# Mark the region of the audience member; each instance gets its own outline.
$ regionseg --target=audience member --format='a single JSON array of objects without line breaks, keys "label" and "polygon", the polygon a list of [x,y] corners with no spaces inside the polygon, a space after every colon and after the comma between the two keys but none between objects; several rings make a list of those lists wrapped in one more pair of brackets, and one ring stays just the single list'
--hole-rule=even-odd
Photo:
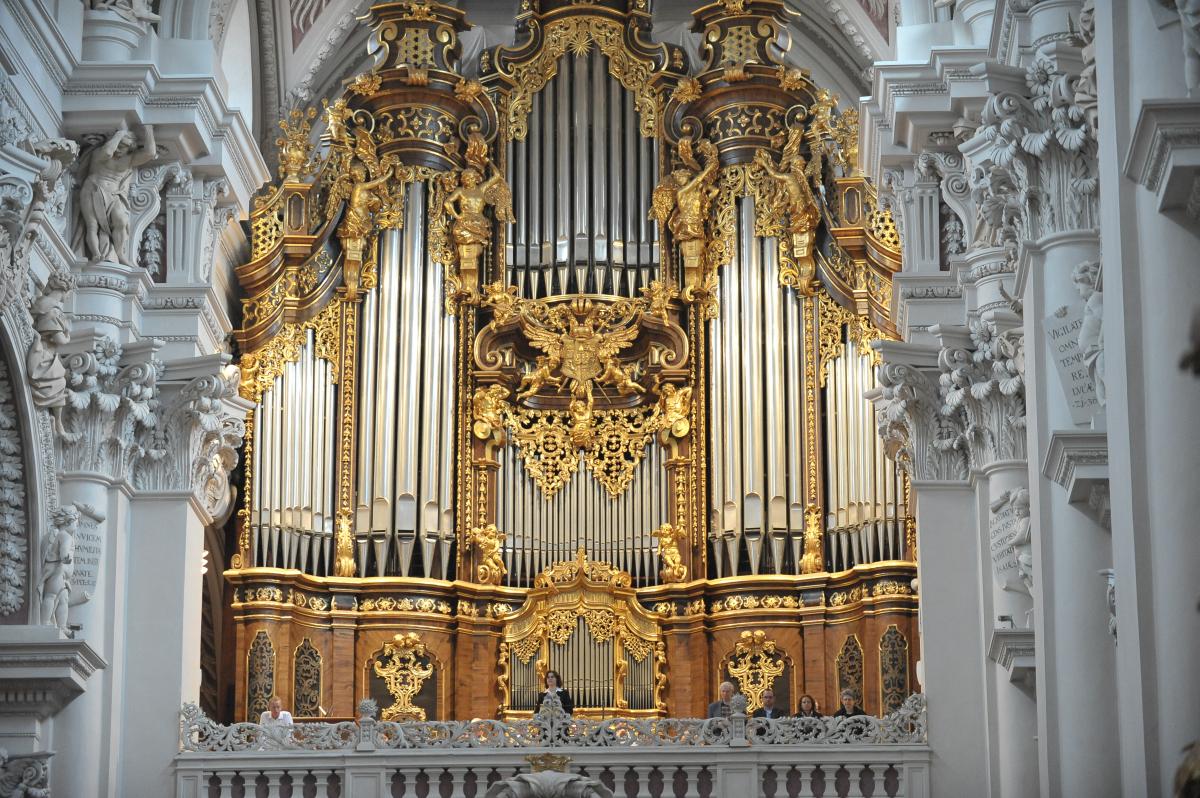
[{"label": "audience member", "polygon": [[711,703],[708,708],[707,718],[728,718],[732,712],[730,702],[734,694],[734,685],[728,681],[723,681],[719,687],[719,699]]},{"label": "audience member", "polygon": [[572,697],[562,684],[562,678],[556,670],[548,670],[545,677],[545,690],[537,696],[535,712],[540,711],[545,697],[552,693],[556,694],[564,711],[568,714],[572,714],[574,707]]},{"label": "audience member", "polygon": [[775,695],[772,689],[768,688],[763,692],[762,697],[763,705],[752,713],[752,717],[772,719],[786,717],[788,713],[784,709],[775,707]]},{"label": "audience member", "polygon": [[799,710],[796,714],[796,717],[801,717],[818,718],[822,717],[821,713],[817,710],[816,703],[811,695],[806,694],[801,697],[799,704]]},{"label": "audience member", "polygon": [[848,689],[841,692],[841,700],[842,706],[835,712],[834,717],[849,717],[862,716],[866,714],[862,708],[855,702],[854,692]]},{"label": "audience member", "polygon": [[293,719],[290,713],[282,708],[282,701],[277,695],[270,699],[267,710],[260,714],[259,724],[265,726],[293,726]]}]

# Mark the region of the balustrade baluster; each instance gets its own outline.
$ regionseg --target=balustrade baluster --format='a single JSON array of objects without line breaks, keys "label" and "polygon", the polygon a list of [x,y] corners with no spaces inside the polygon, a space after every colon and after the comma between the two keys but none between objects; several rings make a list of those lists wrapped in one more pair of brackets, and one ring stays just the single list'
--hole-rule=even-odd
[{"label": "balustrade baluster", "polygon": [[636,782],[636,798],[652,798],[650,786],[650,778],[653,770],[653,766],[636,766],[631,768]]},{"label": "balustrade baluster", "polygon": [[[233,782],[237,772],[233,770],[218,770],[215,774],[220,781],[219,791],[219,798],[233,798]],[[205,794],[209,794],[206,789]]]},{"label": "balustrade baluster", "polygon": [[281,798],[281,779],[284,773],[283,769],[270,769],[263,772],[267,782],[267,798]]}]

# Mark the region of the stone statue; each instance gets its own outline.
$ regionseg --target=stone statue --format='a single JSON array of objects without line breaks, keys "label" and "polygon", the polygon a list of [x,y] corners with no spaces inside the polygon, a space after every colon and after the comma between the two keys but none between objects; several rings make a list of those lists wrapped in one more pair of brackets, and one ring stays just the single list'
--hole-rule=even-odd
[{"label": "stone statue", "polygon": [[1085,261],[1076,266],[1071,276],[1085,304],[1083,317],[1079,333],[1078,346],[1095,388],[1097,399],[1103,408],[1106,403],[1103,329],[1102,325],[1103,313],[1102,270],[1100,261]]},{"label": "stone statue", "polygon": [[161,21],[160,15],[154,13],[148,0],[86,0],[86,6],[92,10],[104,11],[102,10],[112,11],[130,22],[143,23],[152,23]]},{"label": "stone statue", "polygon": [[1200,0],[1177,0],[1175,5],[1180,17],[1183,39],[1183,46],[1185,61],[1185,79],[1189,94],[1193,94],[1200,86]]},{"label": "stone statue", "polygon": [[1033,563],[1032,552],[1030,494],[1027,488],[1022,487],[1013,490],[1009,497],[1009,502],[1016,519],[1016,525],[1012,544],[1017,555],[1018,575],[1028,593],[1033,596]]},{"label": "stone statue", "polygon": [[144,127],[144,141],[141,150],[135,150],[137,139],[123,122],[108,141],[93,150],[87,157],[86,176],[80,190],[79,202],[85,233],[86,254],[94,261],[115,261],[130,267],[135,266],[129,244],[130,207],[129,202],[129,190],[134,168],[155,158],[156,150],[153,129],[149,124]]},{"label": "stone statue", "polygon": [[42,625],[55,625],[64,631],[67,627],[67,617],[74,566],[75,535],[80,519],[80,512],[75,506],[61,508],[53,513],[50,528],[41,542],[41,579],[39,590]]},{"label": "stone statue", "polygon": [[486,162],[492,174],[485,180],[480,166],[470,165],[464,168],[460,176],[460,185],[447,196],[443,204],[446,212],[453,219],[451,233],[457,248],[459,278],[464,288],[470,292],[477,292],[480,256],[491,239],[492,225],[483,212],[488,205],[495,206],[497,219],[502,222],[510,222],[514,220],[511,204],[511,193],[506,182],[493,163]]},{"label": "stone statue", "polygon": [[1015,235],[1015,228],[1022,218],[1023,210],[1017,196],[1018,190],[1009,173],[1001,167],[993,165],[987,170],[977,168],[972,191],[976,209],[976,224],[970,247],[985,247],[1002,245]]},{"label": "stone statue", "polygon": [[70,325],[63,307],[67,296],[73,288],[73,279],[68,273],[52,272],[42,293],[32,304],[33,327],[37,334],[27,354],[26,365],[34,405],[50,410],[56,431],[60,436],[66,432],[61,417],[67,403],[67,373],[57,351],[70,340]]}]

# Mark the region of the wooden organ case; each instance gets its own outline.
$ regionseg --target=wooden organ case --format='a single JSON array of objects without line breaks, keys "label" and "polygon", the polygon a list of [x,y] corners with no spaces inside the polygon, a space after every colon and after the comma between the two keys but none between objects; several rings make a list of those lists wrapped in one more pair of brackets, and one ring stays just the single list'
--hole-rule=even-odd
[{"label": "wooden organ case", "polygon": [[236,550],[231,559],[234,719],[255,718],[274,694],[301,716],[353,716],[358,700],[375,696],[389,718],[511,717],[530,711],[546,669],[561,671],[581,714],[702,715],[724,678],[739,683],[755,707],[767,685],[793,704],[806,692],[831,709],[841,688],[853,689],[871,714],[890,711],[916,687],[915,531],[904,478],[875,435],[873,341],[891,336],[892,275],[900,269],[898,231],[857,167],[857,115],[786,60],[788,15],[781,0],[722,0],[693,12],[703,61],[693,65],[680,47],[650,42],[650,0],[522,0],[514,44],[483,51],[476,69],[460,70],[458,35],[469,26],[463,10],[422,1],[379,3],[367,15],[375,66],[318,109],[296,110],[281,124],[279,179],[253,203],[251,260],[237,271],[245,293],[240,343],[243,396],[250,400]]}]

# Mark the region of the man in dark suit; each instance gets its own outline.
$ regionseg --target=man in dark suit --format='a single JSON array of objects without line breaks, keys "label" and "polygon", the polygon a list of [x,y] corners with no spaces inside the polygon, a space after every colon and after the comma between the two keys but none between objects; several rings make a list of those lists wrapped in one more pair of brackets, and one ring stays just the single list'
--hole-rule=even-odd
[{"label": "man in dark suit", "polygon": [[768,688],[762,694],[762,698],[763,706],[753,712],[752,717],[772,719],[786,717],[788,716],[787,710],[775,707],[775,695],[772,689]]}]

